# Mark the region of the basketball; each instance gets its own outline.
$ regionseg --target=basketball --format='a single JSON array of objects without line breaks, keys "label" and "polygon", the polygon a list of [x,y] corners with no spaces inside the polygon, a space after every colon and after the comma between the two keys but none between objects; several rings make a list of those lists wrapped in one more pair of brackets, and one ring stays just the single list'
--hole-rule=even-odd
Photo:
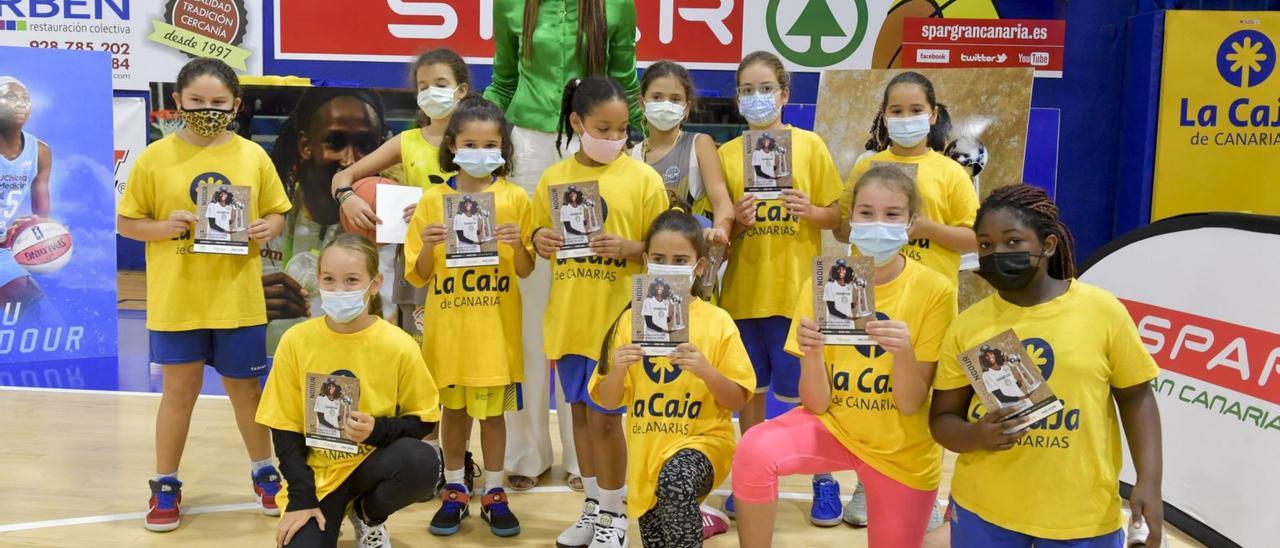
[{"label": "basketball", "polygon": [[[376,189],[378,184],[397,184],[395,181],[381,177],[375,176],[371,177],[367,177],[356,182],[352,187],[356,195],[366,202],[376,213],[377,209],[376,202]],[[340,211],[340,221],[344,231],[361,235],[372,241],[376,241],[375,238],[376,232],[373,230],[361,230],[355,227],[348,218],[345,211]]]},{"label": "basketball", "polygon": [[45,274],[56,272],[70,261],[73,248],[71,235],[67,228],[58,222],[39,218],[32,218],[13,227],[16,236],[10,249],[17,263],[29,272]]}]

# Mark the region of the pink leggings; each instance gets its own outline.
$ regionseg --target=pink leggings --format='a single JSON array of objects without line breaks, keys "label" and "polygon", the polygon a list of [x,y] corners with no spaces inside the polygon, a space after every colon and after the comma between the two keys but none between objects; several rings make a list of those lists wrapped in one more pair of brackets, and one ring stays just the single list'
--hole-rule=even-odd
[{"label": "pink leggings", "polygon": [[862,461],[835,438],[817,416],[802,408],[798,408],[751,428],[743,437],[737,446],[732,472],[733,495],[738,503],[761,504],[776,501],[779,476],[827,473],[854,469],[865,489],[867,497],[869,547],[917,547],[922,545],[932,510],[936,502],[936,489],[927,491],[916,490],[884,475]]}]

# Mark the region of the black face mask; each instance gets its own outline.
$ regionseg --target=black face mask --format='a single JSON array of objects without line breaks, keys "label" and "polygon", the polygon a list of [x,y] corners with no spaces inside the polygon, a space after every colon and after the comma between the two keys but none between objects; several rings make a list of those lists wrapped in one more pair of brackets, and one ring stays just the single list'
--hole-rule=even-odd
[{"label": "black face mask", "polygon": [[[1033,265],[1031,261],[1032,253],[1024,251],[1019,252],[997,252],[979,257],[979,267],[976,272],[997,290],[1002,291],[1016,291],[1025,288],[1032,280],[1039,267],[1038,263]],[[1044,257],[1040,253],[1037,257]]]}]

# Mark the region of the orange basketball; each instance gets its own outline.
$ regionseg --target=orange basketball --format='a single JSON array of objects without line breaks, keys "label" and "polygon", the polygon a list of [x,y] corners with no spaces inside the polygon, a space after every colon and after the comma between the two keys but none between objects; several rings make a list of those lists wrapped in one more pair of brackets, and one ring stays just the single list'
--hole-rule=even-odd
[{"label": "orange basketball", "polygon": [[[377,209],[376,200],[376,189],[379,184],[397,184],[395,181],[377,176],[363,178],[356,182],[352,187],[356,195],[367,203],[376,213]],[[373,230],[361,230],[356,228],[347,217],[345,210],[340,210],[340,222],[344,231],[361,235],[374,242],[377,233]]]}]

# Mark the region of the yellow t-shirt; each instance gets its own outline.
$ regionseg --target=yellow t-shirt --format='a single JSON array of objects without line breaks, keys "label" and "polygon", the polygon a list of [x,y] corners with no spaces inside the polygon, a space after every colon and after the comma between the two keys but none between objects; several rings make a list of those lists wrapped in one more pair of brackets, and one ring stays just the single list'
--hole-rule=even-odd
[{"label": "yellow t-shirt", "polygon": [[[917,165],[917,189],[922,202],[922,213],[932,221],[949,226],[973,227],[979,205],[977,194],[972,181],[962,166],[947,156],[931,150],[922,155],[910,157],[897,155],[887,149],[857,163],[851,172],[839,200],[841,219],[846,223],[850,217],[853,184],[876,162],[904,163]],[[950,279],[953,285],[957,285],[960,262],[960,253],[925,239],[913,239],[900,251],[904,256],[920,262]],[[859,253],[854,245],[853,254]]]},{"label": "yellow t-shirt", "polygon": [[[894,373],[893,355],[878,347],[825,346],[824,357],[831,386],[831,404],[819,419],[843,445],[876,470],[916,490],[933,490],[940,485],[942,449],[932,438],[929,428],[929,405],[909,416],[901,414],[894,403],[891,387]],[[917,362],[936,362],[942,338],[955,315],[955,290],[945,277],[908,260],[904,271],[889,283],[875,286],[876,318],[900,320],[908,325]],[[799,318],[813,318],[812,280],[801,289],[785,350],[793,355],[804,356],[795,338]]]},{"label": "yellow t-shirt", "polygon": [[[1032,426],[1027,435],[1011,450],[1000,452],[977,451],[959,455],[950,492],[957,503],[1000,527],[1043,538],[1064,540],[1109,534],[1122,526],[1117,478],[1123,461],[1119,422],[1111,391],[1154,380],[1159,370],[1140,339],[1133,322],[1123,305],[1106,290],[1075,280],[1066,293],[1049,302],[1031,307],[1019,307],[993,294],[960,314],[944,337],[934,389],[949,390],[971,386],[956,357],[1011,327],[1017,333],[1056,396],[1063,401],[1066,408]],[[984,412],[976,396],[970,404],[968,418],[974,423]]]},{"label": "yellow t-shirt", "polygon": [[[765,318],[775,316],[788,316],[794,312],[797,292],[800,286],[810,275],[812,258],[821,254],[822,242],[820,229],[808,222],[803,222],[787,213],[783,199],[763,200],[757,202],[756,222],[733,242],[719,303],[735,319]],[[825,142],[815,133],[788,126],[791,131],[793,158],[793,185],[796,190],[807,193],[815,206],[827,206],[839,199],[840,178]],[[731,197],[735,202],[744,195],[743,164],[743,140],[739,137],[721,146],[718,151]]]},{"label": "yellow t-shirt", "polygon": [[444,183],[456,173],[445,172],[441,169],[439,157],[439,148],[427,141],[418,128],[411,128],[400,133],[401,161],[405,174],[405,184],[425,188]]},{"label": "yellow t-shirt", "polygon": [[[435,245],[432,280],[424,280],[413,267],[422,252],[421,232],[429,224],[444,223],[443,196],[458,193],[447,184],[429,186],[424,193],[410,223],[405,245],[405,279],[416,287],[427,287],[423,323],[422,353],[439,386],[495,387],[523,381],[522,326],[522,306],[513,248],[499,243],[499,265],[450,269],[446,267],[445,245]],[[532,226],[530,198],[524,190],[503,178],[499,178],[485,191],[494,193],[496,209],[495,227],[505,224],[518,224],[528,253],[533,253],[530,237]]]},{"label": "yellow t-shirt", "polygon": [[[664,463],[681,449],[694,449],[705,455],[715,470],[713,485],[721,485],[730,473],[736,440],[731,411],[720,406],[704,381],[672,364],[667,357],[650,357],[630,367],[624,379],[623,403],[627,409],[626,432],[628,455],[627,484],[629,488],[628,515],[641,516],[656,505],[657,479]],[[749,399],[756,386],[755,374],[735,323],[725,311],[695,298],[690,305],[690,342],[700,350],[719,373],[744,389]],[[611,347],[631,344],[631,314],[622,314]],[[597,369],[588,384],[593,396],[602,378]]]},{"label": "yellow t-shirt", "polygon": [[[552,260],[552,282],[544,320],[544,351],[549,359],[558,359],[566,355],[579,355],[594,359],[598,356],[608,328],[630,301],[630,276],[645,272],[645,264],[625,259],[607,259],[597,256]],[[602,167],[585,167],[573,157],[566,158],[546,170],[540,179],[534,197],[535,227],[551,229],[549,185],[597,181],[602,203],[603,231],[630,241],[643,241],[651,222],[669,207],[667,195],[660,175],[644,162],[624,155]]]},{"label": "yellow t-shirt", "polygon": [[[147,242],[145,248],[147,271],[147,328],[156,331],[184,331],[200,329],[228,329],[265,324],[267,320],[262,282],[262,267],[258,242],[250,240],[248,255],[194,254],[194,232],[189,230],[175,239]],[[122,216],[133,219],[165,220],[175,210],[195,211],[196,186],[206,184],[246,186],[250,188],[250,207],[246,225],[269,214],[287,212],[291,206],[272,162],[262,147],[235,134],[224,144],[206,147],[193,145],[172,134],[150,145],[144,150],[130,174],[126,189],[116,211]]]},{"label": "yellow t-shirt", "polygon": [[[308,320],[289,329],[281,339],[256,415],[256,422],[271,428],[305,434],[305,390],[307,373],[348,373],[360,381],[358,410],[374,417],[418,416],[425,422],[438,422],[440,418],[439,401],[436,385],[422,360],[421,353],[412,337],[379,317],[370,327],[354,334],[341,334],[329,329],[325,317]],[[339,486],[375,448],[361,443],[356,454],[308,447],[307,463],[314,473],[317,500],[321,500]],[[281,490],[276,502],[283,508],[287,507],[287,490]]]}]

